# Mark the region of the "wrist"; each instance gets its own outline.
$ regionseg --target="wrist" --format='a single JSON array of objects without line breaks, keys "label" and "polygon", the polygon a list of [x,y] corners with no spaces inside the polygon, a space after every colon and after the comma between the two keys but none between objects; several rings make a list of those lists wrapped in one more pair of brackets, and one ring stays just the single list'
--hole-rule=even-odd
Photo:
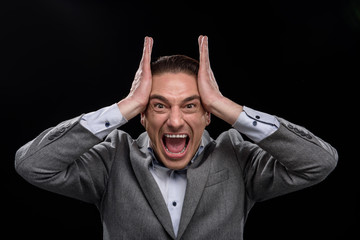
[{"label": "wrist", "polygon": [[133,118],[145,110],[146,106],[147,105],[142,104],[135,100],[130,97],[126,97],[117,103],[117,105],[120,111],[124,117],[128,120],[132,119]]},{"label": "wrist", "polygon": [[223,96],[222,97],[212,102],[211,107],[211,111],[210,112],[219,118],[225,121],[231,125],[233,125],[236,121],[239,115],[243,110],[242,106]]}]

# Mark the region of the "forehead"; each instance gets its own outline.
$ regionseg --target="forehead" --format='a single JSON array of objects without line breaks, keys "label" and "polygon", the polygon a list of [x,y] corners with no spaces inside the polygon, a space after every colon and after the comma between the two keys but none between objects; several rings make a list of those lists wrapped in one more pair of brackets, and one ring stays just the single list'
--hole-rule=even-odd
[{"label": "forehead", "polygon": [[152,78],[152,90],[150,95],[156,94],[168,97],[184,96],[185,97],[189,95],[199,95],[196,77],[192,75],[185,73],[163,73],[159,75],[154,75]]}]

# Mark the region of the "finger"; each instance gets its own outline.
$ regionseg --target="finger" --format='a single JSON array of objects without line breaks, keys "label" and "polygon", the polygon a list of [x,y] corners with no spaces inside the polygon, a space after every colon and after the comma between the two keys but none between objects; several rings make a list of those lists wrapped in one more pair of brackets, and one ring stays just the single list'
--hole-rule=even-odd
[{"label": "finger", "polygon": [[198,38],[199,52],[201,48],[199,47],[201,47],[201,43],[203,36],[204,35],[200,35]]},{"label": "finger", "polygon": [[143,49],[141,61],[143,61],[144,58],[146,53],[147,38],[147,37],[144,38]]},{"label": "finger", "polygon": [[146,58],[148,70],[151,71],[150,68],[151,70],[151,58],[153,43],[153,39],[150,37],[148,37],[148,44],[147,49],[148,47],[147,60]]},{"label": "finger", "polygon": [[201,59],[202,49],[202,44],[204,36],[202,35],[201,34],[198,38],[199,51],[200,57]]},{"label": "finger", "polygon": [[147,37],[147,35],[144,40],[143,53],[141,61],[141,65],[146,64],[147,67],[150,67],[151,57],[152,48],[153,44],[153,39],[151,37]]},{"label": "finger", "polygon": [[203,36],[201,44],[201,50],[203,61],[203,62],[207,62],[208,56],[207,40],[207,36]]},{"label": "finger", "polygon": [[145,49],[147,54],[150,56],[151,56],[153,43],[153,39],[150,37],[146,37],[145,42],[145,46],[143,46],[147,49]]},{"label": "finger", "polygon": [[203,65],[208,66],[209,64],[209,59],[208,42],[208,37],[206,36],[202,36],[202,34],[199,38],[200,57],[200,64],[205,64]]},{"label": "finger", "polygon": [[153,44],[153,38],[149,37],[150,42],[148,43],[150,43],[149,46],[149,50],[150,56],[151,56]]}]

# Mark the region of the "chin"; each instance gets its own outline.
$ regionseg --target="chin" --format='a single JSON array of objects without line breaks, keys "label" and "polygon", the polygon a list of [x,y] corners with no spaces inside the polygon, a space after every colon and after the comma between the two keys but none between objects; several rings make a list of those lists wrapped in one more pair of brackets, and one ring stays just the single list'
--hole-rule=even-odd
[{"label": "chin", "polygon": [[183,169],[187,166],[190,161],[190,158],[189,160],[185,159],[181,160],[177,159],[166,159],[163,163],[167,168],[175,170],[179,170]]}]

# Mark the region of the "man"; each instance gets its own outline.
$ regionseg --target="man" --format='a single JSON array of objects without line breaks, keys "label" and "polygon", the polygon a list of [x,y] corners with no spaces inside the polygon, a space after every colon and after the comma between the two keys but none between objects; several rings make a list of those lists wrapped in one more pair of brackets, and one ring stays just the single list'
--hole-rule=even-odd
[{"label": "man", "polygon": [[[163,57],[151,64],[152,38],[145,37],[143,55],[128,96],[116,104],[61,123],[57,126],[47,130],[18,150],[15,165],[17,172],[29,182],[44,189],[95,204],[98,208],[101,216],[104,239],[242,239],[244,225],[249,211],[257,201],[261,201],[307,187],[322,181],[336,166],[338,157],[336,150],[304,128],[277,117],[239,105],[221,94],[210,66],[208,50],[208,37],[200,36],[198,40],[200,56],[199,62],[188,57],[179,55]],[[232,125],[232,129],[223,133],[214,141],[205,129],[211,119],[212,114]],[[127,133],[116,129],[141,113],[141,123],[147,131],[133,140]],[[247,135],[254,143],[243,140],[240,132]]]}]

